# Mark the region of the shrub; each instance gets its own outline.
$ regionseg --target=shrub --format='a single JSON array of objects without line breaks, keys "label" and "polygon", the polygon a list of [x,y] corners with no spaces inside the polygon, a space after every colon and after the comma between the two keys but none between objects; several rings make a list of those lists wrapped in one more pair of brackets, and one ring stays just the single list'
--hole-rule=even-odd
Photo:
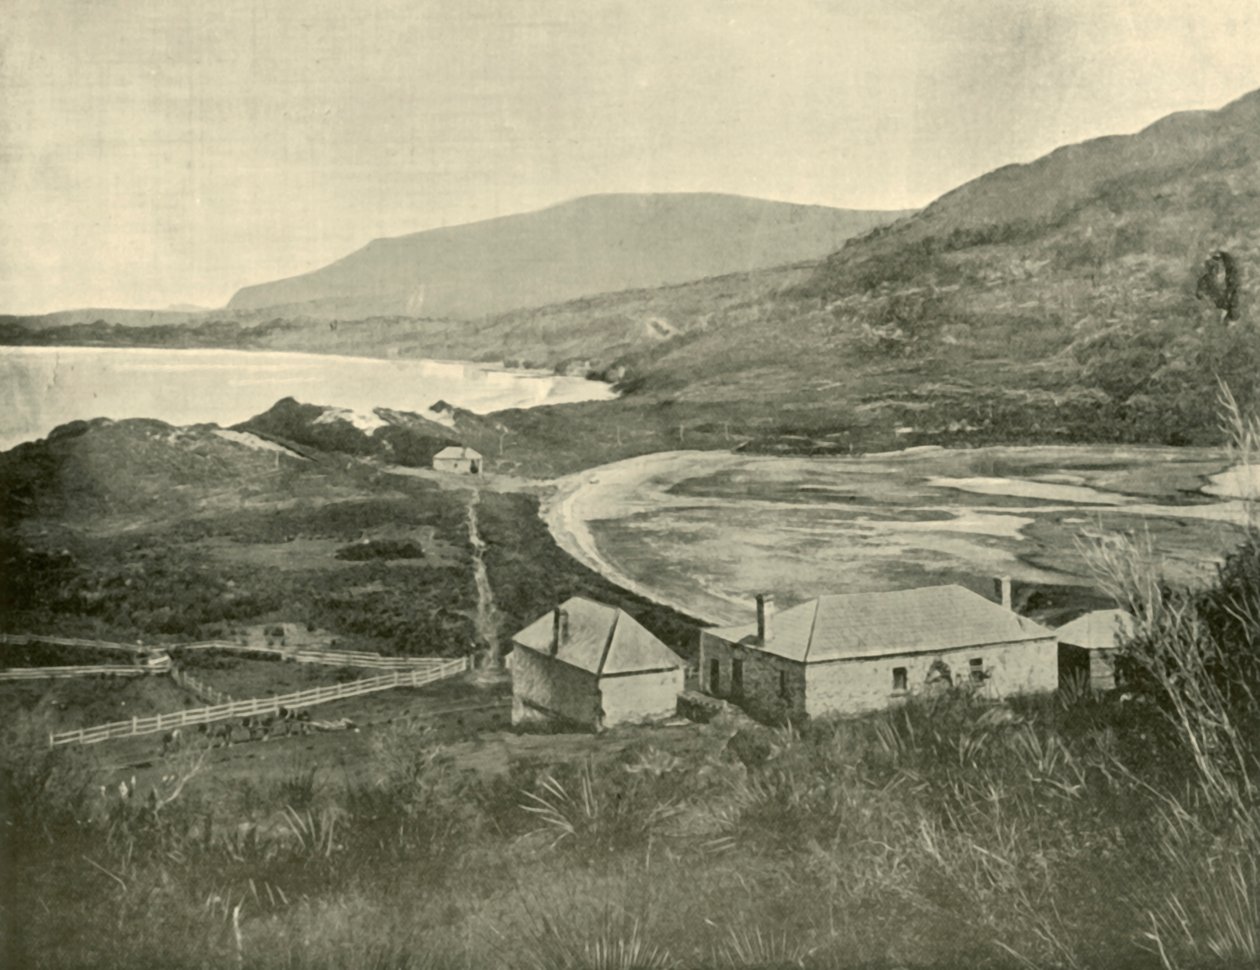
[{"label": "shrub", "polygon": [[678,813],[678,803],[666,794],[667,786],[647,772],[630,772],[623,766],[598,768],[589,761],[578,767],[558,767],[544,776],[533,790],[524,792],[523,809],[537,818],[540,824],[537,830],[554,847],[561,847],[589,860],[612,854],[646,847],[651,840],[664,835],[666,823]]},{"label": "shrub", "polygon": [[339,549],[336,553],[336,558],[350,561],[421,559],[425,555],[418,542],[410,540],[396,540],[380,539],[378,540],[365,540]]},{"label": "shrub", "polygon": [[24,712],[13,715],[0,736],[0,807],[3,811],[3,841],[10,851],[33,849],[38,842],[55,840],[61,831],[83,825],[87,822],[91,787],[91,767],[80,748],[75,746],[50,747],[49,742],[51,724],[45,719]]}]

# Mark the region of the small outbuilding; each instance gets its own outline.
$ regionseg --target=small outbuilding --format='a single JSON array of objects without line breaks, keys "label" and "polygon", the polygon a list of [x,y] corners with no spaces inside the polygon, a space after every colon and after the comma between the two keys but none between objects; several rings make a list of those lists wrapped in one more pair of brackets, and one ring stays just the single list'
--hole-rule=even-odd
[{"label": "small outbuilding", "polygon": [[677,698],[684,688],[685,662],[623,610],[575,596],[513,636],[512,674],[513,682],[513,723],[555,721],[597,731],[622,723],[649,721],[671,717],[676,711]]},{"label": "small outbuilding", "polygon": [[774,615],[772,596],[757,597],[757,623],[702,631],[700,641],[701,689],[744,707],[751,715],[766,720],[827,714],[856,714],[889,707],[916,693],[948,686],[965,686],[990,699],[1054,690],[1058,683],[1055,634],[1040,625],[962,586],[950,585],[916,589],[821,596]]},{"label": "small outbuilding", "polygon": [[1092,689],[1103,691],[1115,689],[1115,659],[1120,643],[1134,633],[1134,618],[1122,609],[1090,611],[1057,630],[1059,678],[1061,684],[1086,677]]},{"label": "small outbuilding", "polygon": [[483,466],[483,459],[481,454],[471,448],[460,446],[449,446],[438,452],[433,459],[433,469],[440,471],[459,474],[481,475]]}]

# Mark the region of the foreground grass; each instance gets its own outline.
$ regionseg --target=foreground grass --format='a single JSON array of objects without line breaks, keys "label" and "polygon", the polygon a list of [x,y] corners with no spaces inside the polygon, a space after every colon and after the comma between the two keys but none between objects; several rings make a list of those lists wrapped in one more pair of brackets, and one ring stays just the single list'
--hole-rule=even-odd
[{"label": "foreground grass", "polygon": [[[424,728],[400,723],[373,735],[368,771],[354,783],[310,767],[236,801],[175,790],[182,772],[196,771],[192,751],[153,795],[125,801],[90,791],[75,751],[44,749],[35,726],[4,739],[6,966],[207,967],[1009,967],[1240,966],[1256,958],[1260,817],[1231,761],[1232,800],[1213,797],[1177,713],[1152,691],[1128,701],[1071,693],[1005,707],[981,704],[962,692],[857,721],[819,720],[799,729],[713,724],[681,746],[668,732],[602,757],[556,766],[518,759],[503,776],[466,775]],[[1233,562],[1237,574],[1260,564],[1260,542],[1252,541]]]}]

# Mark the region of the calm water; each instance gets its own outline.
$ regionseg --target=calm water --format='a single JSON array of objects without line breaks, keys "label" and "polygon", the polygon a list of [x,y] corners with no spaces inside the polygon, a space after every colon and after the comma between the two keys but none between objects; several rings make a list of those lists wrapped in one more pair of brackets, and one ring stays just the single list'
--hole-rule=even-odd
[{"label": "calm water", "polygon": [[212,422],[225,426],[245,420],[289,395],[305,403],[334,405],[368,413],[376,405],[421,413],[440,399],[476,412],[611,398],[609,385],[576,378],[488,369],[482,365],[423,360],[387,360],[326,355],[205,349],[189,350],[55,347],[17,348],[0,348],[0,450],[43,436],[57,426],[76,419],[152,417],[177,425]]}]

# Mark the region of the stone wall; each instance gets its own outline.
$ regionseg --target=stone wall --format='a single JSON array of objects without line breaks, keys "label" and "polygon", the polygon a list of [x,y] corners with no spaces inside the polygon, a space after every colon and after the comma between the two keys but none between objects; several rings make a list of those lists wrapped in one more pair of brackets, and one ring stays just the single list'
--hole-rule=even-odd
[{"label": "stone wall", "polygon": [[[758,719],[775,722],[788,718],[801,718],[806,712],[806,678],[804,665],[765,652],[755,647],[730,643],[702,631],[700,645],[700,681],[702,690],[737,704]],[[737,690],[733,683],[733,672],[736,661],[742,663],[742,690]],[[713,665],[717,663],[717,681],[713,680]]]},{"label": "stone wall", "polygon": [[1115,651],[1108,649],[1098,649],[1090,651],[1090,678],[1092,689],[1100,691],[1110,691],[1116,687],[1115,678]]},{"label": "stone wall", "polygon": [[[1021,694],[1054,691],[1058,685],[1058,654],[1056,641],[1051,638],[962,648],[954,650],[864,659],[858,658],[811,664],[806,667],[806,706],[810,715],[833,713],[853,714],[882,709],[930,688],[929,675],[939,676],[943,669],[936,662],[946,665],[955,686],[972,685],[981,696],[994,700]],[[971,660],[982,660],[983,679],[973,680]],[[896,689],[898,668],[904,670],[905,690]]]},{"label": "stone wall", "polygon": [[672,670],[603,677],[599,681],[604,716],[603,723],[606,728],[618,724],[664,719],[676,715],[678,695],[684,690],[684,674],[682,668]]},{"label": "stone wall", "polygon": [[514,724],[559,718],[587,728],[597,728],[600,696],[595,675],[542,655],[518,644],[514,646],[512,671],[513,687],[513,707],[512,720]]}]

